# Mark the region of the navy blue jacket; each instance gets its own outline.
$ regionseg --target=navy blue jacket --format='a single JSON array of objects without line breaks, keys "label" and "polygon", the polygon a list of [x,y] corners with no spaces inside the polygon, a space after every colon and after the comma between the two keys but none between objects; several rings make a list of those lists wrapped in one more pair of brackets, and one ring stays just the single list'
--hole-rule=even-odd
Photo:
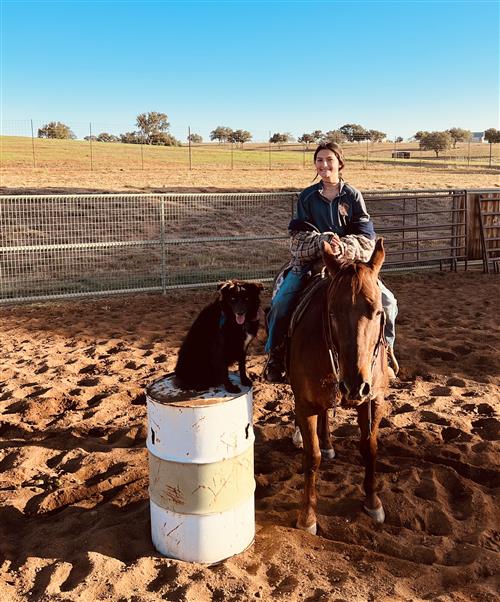
[{"label": "navy blue jacket", "polygon": [[322,195],[323,184],[321,181],[305,189],[299,196],[295,218],[312,223],[321,232],[331,231],[341,237],[349,235],[361,235],[371,240],[376,238],[373,223],[369,215],[361,192],[352,186],[342,181],[339,195],[332,202]]}]

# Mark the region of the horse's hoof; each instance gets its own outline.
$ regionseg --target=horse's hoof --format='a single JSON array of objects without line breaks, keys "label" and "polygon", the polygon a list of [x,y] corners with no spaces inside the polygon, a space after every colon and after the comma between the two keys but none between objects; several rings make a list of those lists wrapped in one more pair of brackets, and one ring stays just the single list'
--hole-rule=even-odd
[{"label": "horse's hoof", "polygon": [[297,521],[297,528],[305,531],[311,534],[316,535],[317,533],[317,524],[315,521],[311,526],[307,527],[300,525]]},{"label": "horse's hoof", "polygon": [[382,505],[379,508],[375,509],[371,509],[364,505],[364,510],[375,522],[380,524],[384,523],[385,519],[385,512]]},{"label": "horse's hoof", "polygon": [[321,451],[322,458],[328,460],[333,460],[335,457],[335,452],[333,448],[329,448],[331,449],[323,449],[319,450]]},{"label": "horse's hoof", "polygon": [[297,426],[292,436],[292,441],[294,446],[299,449],[303,448],[303,439],[299,428]]}]

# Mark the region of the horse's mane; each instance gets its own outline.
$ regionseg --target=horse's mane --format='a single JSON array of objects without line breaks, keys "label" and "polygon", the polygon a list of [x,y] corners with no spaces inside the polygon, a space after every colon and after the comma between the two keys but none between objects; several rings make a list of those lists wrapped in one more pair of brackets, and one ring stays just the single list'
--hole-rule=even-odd
[{"label": "horse's mane", "polygon": [[366,278],[367,271],[363,262],[340,261],[339,264],[339,270],[332,278],[332,285],[335,289],[351,287],[352,297],[353,304],[355,302],[356,296],[360,294],[367,279]]}]

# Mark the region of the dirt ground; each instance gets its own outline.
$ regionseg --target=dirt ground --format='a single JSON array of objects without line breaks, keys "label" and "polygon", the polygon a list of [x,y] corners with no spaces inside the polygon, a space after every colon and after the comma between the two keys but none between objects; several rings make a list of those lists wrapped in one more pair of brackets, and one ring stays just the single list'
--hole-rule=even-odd
[{"label": "dirt ground", "polygon": [[[311,184],[315,173],[312,168],[259,170],[250,168],[246,169],[195,168],[191,171],[184,168],[145,170],[117,169],[113,170],[77,171],[61,163],[60,169],[31,169],[5,168],[0,171],[0,194],[50,194],[54,193],[75,194],[86,192],[104,193],[117,192],[198,192],[284,190],[300,190]],[[500,187],[499,171],[495,168],[452,167],[446,168],[407,166],[403,167],[389,164],[352,163],[347,164],[344,174],[345,179],[361,190],[465,189],[496,188]]]},{"label": "dirt ground", "polygon": [[159,600],[205,602],[264,600],[355,602],[386,601],[492,602],[497,599],[500,560],[499,503],[499,378],[498,277],[477,272],[390,274],[385,278],[399,300],[397,353],[402,367],[400,376],[387,393],[393,410],[382,423],[378,464],[379,486],[387,517],[384,525],[375,525],[362,511],[362,470],[357,449],[358,431],[352,411],[340,410],[332,426],[337,457],[320,467],[317,537],[293,528],[302,490],[301,453],[292,446],[293,401],[290,387],[262,382],[264,332],[254,342],[248,364],[254,387],[256,542],[244,553],[211,567],[172,560],[158,555],[151,543],[149,517],[145,385],[174,368],[179,343],[196,314],[215,294],[210,290],[1,307],[0,422],[0,600],[5,601],[43,600],[70,601],[106,600],[138,602]]}]

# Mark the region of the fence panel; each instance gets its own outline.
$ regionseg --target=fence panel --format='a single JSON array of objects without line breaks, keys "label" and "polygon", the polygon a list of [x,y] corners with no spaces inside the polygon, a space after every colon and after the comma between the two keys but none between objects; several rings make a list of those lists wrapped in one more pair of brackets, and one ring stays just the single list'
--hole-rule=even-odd
[{"label": "fence panel", "polygon": [[[295,192],[277,193],[32,196],[0,196],[0,302],[6,302],[129,292],[165,291],[170,288],[212,285],[229,277],[270,280],[288,256],[287,226],[294,209],[297,196]],[[442,191],[394,191],[365,193],[368,209],[374,220],[376,231],[386,239],[386,270],[428,265],[446,265],[456,269],[457,261],[466,259],[467,235],[466,191]]]},{"label": "fence panel", "polygon": [[432,191],[396,191],[365,193],[367,208],[374,222],[376,232],[385,238],[386,245],[386,268],[421,266],[436,264],[440,266],[449,265],[451,269],[456,269],[457,261],[465,261],[467,257],[466,249],[467,230],[466,191],[434,190]]}]

